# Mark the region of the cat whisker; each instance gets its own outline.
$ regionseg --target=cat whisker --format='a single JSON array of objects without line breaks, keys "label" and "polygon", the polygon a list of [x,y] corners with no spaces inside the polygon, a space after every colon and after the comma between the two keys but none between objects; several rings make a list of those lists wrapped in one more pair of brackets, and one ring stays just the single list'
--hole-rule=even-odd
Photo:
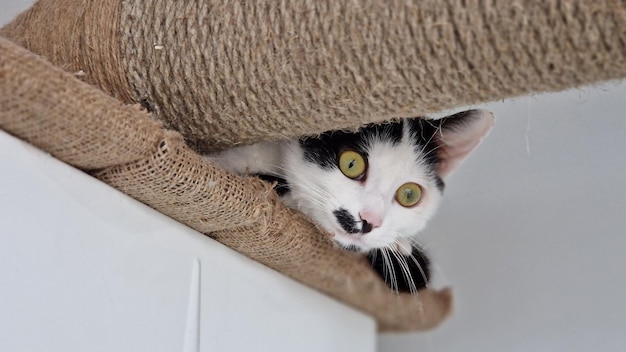
[{"label": "cat whisker", "polygon": [[[399,264],[401,270],[408,284],[410,293],[413,294],[417,292],[417,288],[414,280],[411,275],[410,271],[406,257],[397,251],[392,249],[391,252],[397,260]],[[396,242],[399,246],[399,243],[396,239]]]},{"label": "cat whisker", "polygon": [[[428,277],[424,269],[418,260],[413,254],[414,253],[411,253],[405,256],[405,257],[409,259],[415,264],[419,271],[423,281],[428,287]],[[421,247],[417,241],[411,238],[405,238],[411,242],[411,247]],[[401,245],[399,241],[395,240],[396,244],[399,246]]]},{"label": "cat whisker", "polygon": [[[295,179],[292,181],[297,181],[297,183],[301,183],[305,185],[312,191],[319,195],[336,201],[336,198],[329,192],[323,189],[318,185],[314,183],[309,180],[308,175],[302,175],[291,170],[290,175]],[[280,170],[285,171],[285,174],[281,175],[282,177],[286,177],[287,170],[283,167],[276,165],[271,165]]]},{"label": "cat whisker", "polygon": [[[303,209],[306,210],[318,210],[323,212],[324,213],[330,213],[330,210],[328,206],[324,204],[318,203],[314,203],[309,200],[307,203],[303,203],[302,201],[298,202],[298,209],[302,211]],[[306,213],[308,212],[304,211],[302,212]]]},{"label": "cat whisker", "polygon": [[391,256],[389,253],[389,249],[388,247],[384,247],[382,248],[381,249],[381,253],[383,257],[383,261],[388,273],[389,273],[389,278],[385,273],[385,281],[390,278],[390,285],[393,290],[397,293],[399,292],[398,282],[391,262]]},{"label": "cat whisker", "polygon": [[283,172],[279,176],[283,178],[287,178],[287,174],[290,174],[292,177],[291,184],[301,184],[307,186],[308,190],[318,195],[325,200],[330,199],[336,202],[336,198],[331,194],[323,189],[318,185],[310,181],[306,175],[302,175],[279,165],[271,164],[269,166]]},{"label": "cat whisker", "polygon": [[[442,125],[440,124],[435,125],[432,120],[424,120],[425,123],[428,123],[431,127],[435,127],[435,131],[429,138],[420,151],[420,154],[425,154],[424,152],[427,147],[430,147],[430,145],[432,141],[435,137],[437,135],[441,136],[442,134],[443,128],[442,130]],[[424,130],[423,129],[421,130],[422,136],[421,134],[422,139],[425,139],[423,134]],[[433,150],[433,151],[439,148],[441,146],[437,145]],[[431,154],[432,151],[427,152]]]},{"label": "cat whisker", "polygon": [[[398,206],[385,200],[397,199],[397,184],[418,180],[425,190],[442,191],[444,178],[464,159],[474,146],[489,132],[491,123],[487,116],[473,117],[475,113],[450,115],[442,120],[414,119],[398,119],[385,124],[371,124],[354,131],[350,130],[330,131],[313,136],[274,142],[259,142],[205,155],[206,159],[230,171],[241,175],[258,176],[263,179],[277,181],[282,186],[285,180],[288,187],[280,187],[276,189],[284,205],[301,211],[321,228],[336,229],[339,225],[354,233],[352,226],[361,230],[362,234],[347,238],[336,236],[350,247],[365,251],[369,248],[375,248],[373,265],[391,289],[417,293],[417,288],[428,282],[431,267],[428,258],[420,252],[422,247],[416,242],[404,240],[405,235],[413,235],[424,226],[435,210],[437,199],[427,197],[410,216],[397,216]],[[393,226],[407,232],[403,234],[390,231],[383,236],[368,236],[368,227],[360,215],[366,211],[381,217],[385,224],[398,221]],[[342,157],[345,150],[350,150],[361,156],[346,163]],[[358,172],[360,177],[350,177]],[[408,242],[410,249],[404,250]],[[343,216],[346,212],[352,216]]]},{"label": "cat whisker", "polygon": [[336,199],[336,197],[329,192],[314,184],[309,181],[303,177],[296,176],[293,181],[298,183],[307,187],[307,192],[317,195],[317,197],[308,197],[307,201],[322,203],[324,204],[326,209],[329,210],[335,209],[341,207],[341,203]]},{"label": "cat whisker", "polygon": [[376,261],[378,255],[378,251],[371,251],[372,261]]}]

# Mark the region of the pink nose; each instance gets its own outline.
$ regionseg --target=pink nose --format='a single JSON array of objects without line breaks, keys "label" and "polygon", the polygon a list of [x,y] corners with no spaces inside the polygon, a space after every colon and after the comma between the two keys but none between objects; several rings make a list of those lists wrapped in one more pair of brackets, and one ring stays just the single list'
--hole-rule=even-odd
[{"label": "pink nose", "polygon": [[382,222],[382,216],[377,213],[370,210],[364,210],[360,212],[359,213],[360,219],[365,221],[369,224],[374,228],[377,228],[381,226]]}]

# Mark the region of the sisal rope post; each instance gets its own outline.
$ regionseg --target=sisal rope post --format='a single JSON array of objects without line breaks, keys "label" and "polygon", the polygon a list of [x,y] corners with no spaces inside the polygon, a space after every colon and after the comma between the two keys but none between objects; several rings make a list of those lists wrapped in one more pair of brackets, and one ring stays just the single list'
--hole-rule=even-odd
[{"label": "sisal rope post", "polygon": [[[1,30],[1,34],[71,73],[65,73],[5,40],[0,40],[0,127],[91,173],[156,209],[211,236],[249,256],[375,316],[381,329],[416,330],[437,326],[451,311],[451,292],[424,290],[417,296],[393,294],[360,259],[334,249],[324,235],[300,215],[281,206],[272,192],[257,180],[231,175],[199,158],[176,133],[163,131],[149,116],[180,132],[190,146],[199,151],[211,151],[245,143],[307,135],[334,129],[355,128],[363,124],[398,117],[410,116],[531,93],[556,91],[626,76],[626,0],[507,1],[503,0],[401,0],[252,2],[243,0],[172,1],[158,0],[106,0],[98,2],[75,0],[42,0]],[[152,114],[121,104],[141,104]],[[77,81],[76,77],[103,90],[106,94]]]},{"label": "sisal rope post", "polygon": [[570,0],[554,1],[532,0],[393,0],[333,1],[299,0],[278,2],[217,0],[197,1],[136,0],[89,2],[78,0],[40,0],[37,5],[0,31],[5,36],[49,59],[58,66],[86,72],[84,79],[128,103],[141,103],[169,128],[180,131],[194,149],[210,151],[244,143],[321,133],[327,130],[358,127],[363,124],[399,117],[418,116],[447,109],[532,93],[551,92],[626,76],[626,2],[622,0]]},{"label": "sisal rope post", "polygon": [[0,128],[40,147],[59,159],[86,170],[99,179],[161,212],[191,227],[264,264],[373,316],[382,330],[421,330],[436,327],[451,313],[452,300],[451,291],[422,290],[418,295],[394,294],[378,277],[363,258],[335,248],[326,233],[321,232],[298,212],[284,207],[267,184],[257,179],[233,175],[209,163],[188,147],[177,132],[165,131],[144,112],[133,106],[127,106],[31,53],[0,37]]}]

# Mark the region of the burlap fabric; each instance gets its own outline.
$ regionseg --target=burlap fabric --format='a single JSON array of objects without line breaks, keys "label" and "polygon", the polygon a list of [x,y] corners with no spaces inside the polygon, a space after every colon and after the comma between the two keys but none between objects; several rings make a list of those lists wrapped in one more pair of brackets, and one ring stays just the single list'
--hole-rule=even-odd
[{"label": "burlap fabric", "polygon": [[374,316],[383,330],[421,330],[436,326],[450,313],[452,296],[448,290],[440,291],[424,290],[415,296],[393,294],[361,257],[334,248],[327,236],[295,211],[283,207],[270,187],[257,179],[233,175],[210,164],[189,148],[178,133],[164,130],[135,106],[128,106],[50,64],[39,57],[0,37],[0,128],[32,143],[64,161],[91,172],[94,176],[164,213],[264,264]]},{"label": "burlap fabric", "polygon": [[[451,310],[451,293],[425,290],[416,296],[392,294],[360,258],[334,249],[328,239],[298,214],[282,207],[268,187],[256,180],[230,175],[199,158],[175,132],[165,132],[143,111],[123,103],[140,103],[167,127],[178,130],[195,150],[212,150],[264,139],[277,139],[341,128],[354,128],[363,123],[433,111],[533,92],[553,91],[626,76],[626,0],[511,1],[311,1],[265,2],[216,0],[198,1],[120,1],[42,0],[0,31],[0,33],[69,72],[65,73],[5,40],[0,41],[0,127],[91,173],[97,177],[162,212],[290,276],[375,316],[382,330],[418,330],[436,326]],[[77,80],[78,78],[101,88],[108,95]]]},{"label": "burlap fabric", "polygon": [[202,1],[130,0],[118,1],[42,0],[35,7],[0,32],[30,50],[45,56],[58,66],[85,72],[86,79],[127,102],[141,102],[168,126],[181,132],[193,147],[204,151],[265,139],[276,139],[349,127],[395,117],[414,116],[449,108],[530,93],[561,90],[588,83],[624,77],[626,73],[626,4],[624,0],[516,0],[397,0],[329,1],[307,0],[282,1],[210,0]]}]

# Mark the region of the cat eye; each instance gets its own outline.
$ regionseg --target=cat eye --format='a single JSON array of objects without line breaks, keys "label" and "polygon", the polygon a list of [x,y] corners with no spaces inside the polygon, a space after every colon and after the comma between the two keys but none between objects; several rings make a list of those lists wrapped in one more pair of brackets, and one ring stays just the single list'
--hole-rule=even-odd
[{"label": "cat eye", "polygon": [[396,199],[401,206],[407,207],[411,207],[417,204],[420,200],[422,196],[422,188],[417,184],[412,182],[408,182],[399,187],[396,192]]},{"label": "cat eye", "polygon": [[367,163],[365,159],[362,155],[357,152],[351,150],[347,150],[340,153],[338,161],[338,165],[342,173],[347,177],[351,179],[359,179],[364,175],[367,168]]}]

